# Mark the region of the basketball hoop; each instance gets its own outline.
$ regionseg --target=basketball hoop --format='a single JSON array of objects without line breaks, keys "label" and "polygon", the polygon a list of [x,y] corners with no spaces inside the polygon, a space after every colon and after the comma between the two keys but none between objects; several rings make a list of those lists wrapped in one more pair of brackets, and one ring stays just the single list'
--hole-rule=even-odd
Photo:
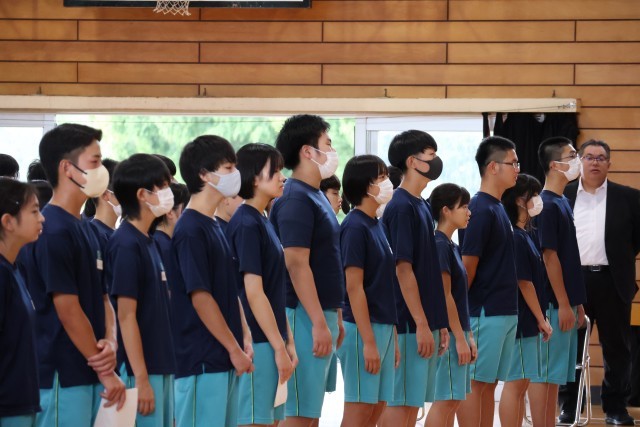
[{"label": "basketball hoop", "polygon": [[191,16],[188,9],[189,5],[189,0],[158,0],[155,8],[154,12],[158,13],[178,15]]}]

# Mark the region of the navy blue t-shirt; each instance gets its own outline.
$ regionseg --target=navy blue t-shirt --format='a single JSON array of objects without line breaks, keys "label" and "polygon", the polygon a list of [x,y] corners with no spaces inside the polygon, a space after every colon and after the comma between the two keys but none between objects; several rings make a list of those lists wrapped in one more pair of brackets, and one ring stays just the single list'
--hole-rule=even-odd
[{"label": "navy blue t-shirt", "polygon": [[215,219],[219,224],[222,230],[225,234],[225,236],[229,237],[228,236],[227,231],[229,222],[228,222],[221,218],[217,216],[215,216]]},{"label": "navy blue t-shirt", "polygon": [[[138,325],[146,368],[149,375],[162,375],[173,374],[176,368],[169,312],[169,296],[165,271],[157,248],[152,238],[142,233],[126,220],[119,227],[108,242],[106,258],[106,275],[113,298],[126,297],[137,300],[136,318]],[[126,353],[124,361],[129,375],[134,375]]]},{"label": "navy blue t-shirt", "polygon": [[[539,252],[533,240],[528,233],[517,227],[514,230],[514,241],[516,256],[516,270],[518,280],[533,282],[534,286],[542,312],[544,313],[546,309],[545,284],[545,275],[544,266]],[[539,331],[535,317],[520,292],[518,294],[518,325],[516,334],[518,338],[538,336]]]},{"label": "navy blue t-shirt", "polygon": [[29,294],[17,267],[0,255],[0,418],[34,414],[40,410],[39,397],[38,370],[36,355],[35,328],[35,310]]},{"label": "navy blue t-shirt", "polygon": [[207,373],[224,372],[233,369],[227,350],[221,344],[208,330],[198,315],[191,301],[191,294],[196,291],[204,291],[211,294],[218,306],[228,326],[238,342],[242,347],[242,328],[237,288],[239,275],[229,244],[218,222],[188,207],[182,214],[176,225],[172,241],[172,254],[177,266],[176,280],[169,281],[174,318],[174,338],[177,366],[176,378]]},{"label": "navy blue t-shirt", "polygon": [[455,303],[460,323],[463,331],[470,331],[470,321],[468,299],[468,280],[465,268],[461,257],[459,247],[440,231],[436,229],[435,236],[436,245],[439,257],[440,268],[441,272],[447,272],[451,278],[451,293]]},{"label": "navy blue t-shirt", "polygon": [[106,251],[107,243],[114,232],[114,229],[113,229],[94,217],[94,218],[89,221],[91,225],[92,225],[100,244],[103,253]]},{"label": "navy blue t-shirt", "polygon": [[[561,265],[564,284],[568,299],[571,306],[576,306],[582,304],[586,301],[586,292],[584,283],[573,215],[571,208],[565,196],[556,194],[544,189],[540,194],[544,204],[542,212],[536,218],[536,224],[540,247],[543,251],[547,249],[556,251]],[[548,296],[554,307],[558,308],[558,302],[548,282]]]},{"label": "navy blue t-shirt", "polygon": [[471,217],[468,225],[465,231],[462,246],[462,256],[479,256],[476,274],[468,293],[470,313],[471,317],[480,317],[482,308],[484,308],[486,316],[509,315],[517,315],[518,309],[518,288],[515,265],[515,255],[512,226],[501,202],[489,194],[479,191],[470,201],[469,206]]},{"label": "navy blue t-shirt", "polygon": [[74,345],[64,329],[56,313],[52,298],[54,294],[63,294],[76,295],[83,311],[91,324],[96,340],[105,338],[105,315],[104,298],[106,291],[103,279],[103,255],[98,241],[91,225],[88,221],[77,218],[60,207],[49,204],[41,211],[45,219],[42,234],[36,242],[23,247],[19,261],[36,310],[36,338],[38,353],[40,388],[52,388],[53,384],[54,372],[58,372],[60,383],[63,387],[98,384],[98,377],[94,370],[88,366],[85,357]]},{"label": "navy blue t-shirt", "polygon": [[[313,274],[315,286],[320,304],[323,310],[343,308],[345,293],[344,277],[340,255],[340,227],[334,212],[328,200],[321,191],[297,179],[291,178],[285,182],[283,196],[276,200],[271,211],[270,218],[284,248],[297,247],[310,249],[309,264]],[[298,305],[298,299],[288,274],[287,275],[287,307],[294,308]]]},{"label": "navy blue t-shirt", "polygon": [[[371,218],[359,209],[354,209],[346,216],[341,226],[341,242],[342,260],[344,268],[351,267],[356,267],[363,270],[363,287],[366,297],[371,322],[383,324],[397,324],[397,318],[393,281],[395,276],[395,260],[386,236],[383,223],[377,219]],[[349,300],[347,294],[343,316],[343,320],[355,323]]]},{"label": "navy blue t-shirt", "polygon": [[[163,266],[165,267],[165,270],[168,274],[169,266],[171,263],[171,238],[165,232],[158,230],[154,230],[152,237],[155,243],[161,258]],[[169,276],[167,273],[167,279]]]},{"label": "navy blue t-shirt", "polygon": [[[271,305],[281,335],[285,341],[288,333],[286,319],[286,268],[283,249],[272,225],[265,216],[260,214],[254,207],[242,204],[228,223],[227,234],[232,251],[239,265],[239,273],[244,274],[248,273],[262,277],[262,284],[263,290]],[[251,330],[253,341],[257,343],[269,342],[258,323],[247,300],[245,284],[241,282],[240,294],[247,322]]]},{"label": "navy blue t-shirt", "polygon": [[[415,197],[402,188],[397,188],[385,209],[382,220],[386,227],[388,241],[391,246],[396,262],[405,261],[411,263],[417,282],[422,305],[426,315],[431,330],[433,331],[448,327],[446,304],[434,234],[434,224],[431,214],[429,204],[421,198]],[[398,319],[397,333],[415,333],[416,326],[402,295],[397,278],[394,274],[394,288]]]}]

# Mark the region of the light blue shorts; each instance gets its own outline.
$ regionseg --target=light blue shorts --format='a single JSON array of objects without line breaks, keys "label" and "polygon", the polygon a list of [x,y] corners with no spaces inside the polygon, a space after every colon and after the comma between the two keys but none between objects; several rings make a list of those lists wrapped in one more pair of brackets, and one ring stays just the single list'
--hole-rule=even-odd
[{"label": "light blue shorts", "polygon": [[284,420],[284,404],[274,408],[274,403],[279,377],[278,370],[275,361],[275,354],[269,342],[253,344],[255,369],[253,373],[242,375],[239,380],[239,394],[238,425],[263,424],[271,425],[276,420]]},{"label": "light blue shorts", "polygon": [[393,401],[395,344],[393,330],[393,325],[375,323],[371,323],[377,347],[381,360],[381,367],[379,373],[375,375],[366,372],[363,351],[363,341],[355,323],[344,322],[345,332],[345,338],[342,345],[336,352],[340,361],[344,380],[345,402],[354,402],[376,404],[381,401]]},{"label": "light blue shorts", "polygon": [[531,380],[539,377],[541,373],[541,336],[538,335],[533,337],[517,338],[515,342],[515,346],[511,361],[511,366],[507,381],[513,381],[525,379]]},{"label": "light blue shorts", "polygon": [[[575,371],[577,355],[577,327],[575,326],[568,331],[564,332],[560,330],[558,315],[558,310],[550,304],[547,313],[547,317],[551,326],[553,329],[553,333],[549,341],[541,343],[541,376],[532,380],[532,382],[547,383],[561,385],[575,381]],[[572,307],[575,315],[577,313],[577,307]]]},{"label": "light blue shorts", "polygon": [[58,375],[56,371],[53,381],[53,387],[50,389],[40,389],[40,403],[42,411],[36,414],[36,427],[52,427],[50,426],[63,427],[92,426],[94,422],[100,405],[101,399],[100,394],[104,389],[101,383],[90,385],[67,387],[62,387],[59,382]]},{"label": "light blue shorts", "polygon": [[[149,382],[153,390],[155,402],[155,411],[149,415],[143,416],[137,412],[136,416],[136,427],[173,427],[174,411],[174,390],[173,375],[149,375]],[[120,370],[120,375],[127,388],[135,388],[135,377],[128,375],[125,365],[123,363]]]},{"label": "light blue shorts", "polygon": [[433,402],[435,399],[435,381],[438,361],[437,352],[440,341],[440,335],[439,330],[432,331],[435,342],[435,347],[433,356],[428,359],[423,358],[418,354],[417,347],[416,334],[412,333],[398,334],[398,342],[401,355],[400,366],[395,370],[394,383],[394,397],[392,401],[388,402],[388,406],[400,406],[423,407],[425,402]]},{"label": "light blue shorts", "polygon": [[326,392],[335,392],[337,383],[338,359],[336,354],[334,353],[331,360],[329,370],[326,387]]},{"label": "light blue shorts", "polygon": [[[459,365],[458,360],[458,353],[456,347],[456,340],[453,334],[449,332],[450,341],[449,348],[438,361],[435,389],[435,401],[450,400],[466,400],[466,395],[471,392],[470,379],[470,364]],[[465,336],[468,342],[469,332],[465,332]]]},{"label": "light blue shorts", "polygon": [[488,383],[495,383],[499,380],[506,381],[509,375],[511,366],[511,360],[515,345],[517,322],[517,315],[507,316],[486,316],[482,308],[481,317],[470,317],[471,326],[478,349],[478,357],[475,363],[471,365],[471,380]]},{"label": "light blue shorts", "polygon": [[176,427],[237,427],[238,395],[238,380],[234,370],[217,373],[205,373],[176,379],[174,388],[175,396],[175,411]]},{"label": "light blue shorts", "polygon": [[[320,418],[332,360],[333,352],[327,356],[319,358],[313,355],[312,321],[300,303],[295,309],[287,308],[287,317],[294,336],[294,341],[299,362],[297,367],[288,383],[288,397],[285,408],[285,416],[292,417]],[[338,315],[337,310],[325,310],[324,315],[332,337],[332,346],[335,353],[338,334]]]},{"label": "light blue shorts", "polygon": [[33,415],[26,415],[6,417],[0,417],[0,427],[33,427],[36,425],[35,422],[36,417],[34,413]]}]

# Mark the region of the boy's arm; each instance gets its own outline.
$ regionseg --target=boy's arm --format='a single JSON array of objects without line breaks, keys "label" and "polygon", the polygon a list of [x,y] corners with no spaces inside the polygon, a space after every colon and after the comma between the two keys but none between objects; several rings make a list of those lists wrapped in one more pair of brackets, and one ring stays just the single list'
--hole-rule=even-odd
[{"label": "boy's arm", "polygon": [[407,261],[399,260],[396,265],[396,273],[402,295],[405,302],[416,325],[416,337],[419,355],[424,358],[429,358],[433,355],[435,344],[434,338],[429,326],[427,318],[422,305],[417,282],[413,269],[412,264]]},{"label": "boy's arm", "polygon": [[313,350],[314,357],[323,357],[329,355],[332,350],[332,339],[318,296],[312,271],[309,263],[310,249],[301,247],[288,247],[284,249],[286,267],[288,271],[297,296],[312,321]]},{"label": "boy's arm", "polygon": [[137,310],[137,300],[133,298],[120,296],[118,298],[118,318],[121,329],[121,334],[127,356],[135,377],[135,384],[138,389],[138,412],[144,416],[154,412],[155,408],[155,402],[153,390],[149,382],[149,378],[144,356],[139,327],[136,316]]},{"label": "boy's arm", "polygon": [[246,317],[242,303],[239,297],[238,298],[239,310],[240,314],[243,334],[243,349],[250,359],[253,360],[254,353],[253,348],[252,336],[251,331],[247,322]]},{"label": "boy's arm", "polygon": [[462,257],[463,263],[467,273],[468,281],[468,288],[470,289],[474,280],[477,271],[477,267],[479,263],[479,256],[463,255]]},{"label": "boy's arm", "polygon": [[576,317],[573,312],[566,291],[562,271],[562,267],[556,251],[551,249],[543,249],[543,258],[551,286],[559,306],[558,317],[559,315],[559,324],[561,331],[565,332],[573,328],[576,322]]},{"label": "boy's arm", "polygon": [[242,349],[239,345],[229,327],[217,303],[213,297],[209,292],[202,290],[195,290],[191,295],[191,301],[199,317],[209,331],[223,346],[228,352],[237,375],[253,371],[253,366],[250,358]]},{"label": "boy's arm", "polygon": [[244,275],[245,290],[248,302],[254,316],[259,326],[264,333],[273,349],[275,354],[275,360],[281,382],[287,382],[293,371],[293,366],[289,357],[284,339],[281,335],[278,326],[272,307],[264,291],[262,277],[254,274],[246,273]]},{"label": "boy's arm", "polygon": [[77,295],[69,294],[53,293],[53,302],[59,319],[65,331],[68,335],[74,345],[83,355],[87,359],[98,354],[97,341],[91,324],[84,312],[81,306]]},{"label": "boy's arm", "polygon": [[100,375],[114,371],[117,366],[117,358],[116,354],[117,348],[117,323],[115,320],[115,312],[108,296],[105,294],[103,298],[105,313],[105,337],[97,341],[97,347],[101,352],[88,359],[89,365]]}]

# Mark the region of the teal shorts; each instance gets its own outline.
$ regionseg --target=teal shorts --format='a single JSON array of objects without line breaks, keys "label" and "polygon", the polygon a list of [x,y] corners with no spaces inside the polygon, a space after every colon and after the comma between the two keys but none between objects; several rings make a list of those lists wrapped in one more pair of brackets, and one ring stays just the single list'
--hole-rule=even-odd
[{"label": "teal shorts", "polygon": [[217,373],[205,373],[176,379],[174,387],[175,399],[175,415],[176,427],[236,427],[238,411],[238,380],[234,370]]},{"label": "teal shorts", "polygon": [[[155,402],[155,411],[149,415],[143,416],[137,412],[136,416],[136,427],[173,427],[174,411],[174,392],[173,375],[149,375],[149,382],[153,390]],[[128,375],[124,364],[122,364],[120,371],[120,375],[127,388],[135,388],[135,377]]]},{"label": "teal shorts", "polygon": [[329,370],[326,387],[326,392],[336,392],[338,363],[338,359],[336,354],[334,353],[331,360]]},{"label": "teal shorts", "polygon": [[274,408],[274,404],[279,378],[278,370],[275,361],[275,354],[269,342],[253,344],[255,369],[253,373],[242,375],[239,380],[239,394],[238,425],[263,424],[271,425],[276,420],[284,420],[284,404]]},{"label": "teal shorts", "polygon": [[[541,376],[532,380],[532,382],[545,383],[564,385],[568,382],[575,382],[575,373],[578,341],[577,340],[577,327],[575,326],[568,331],[564,332],[560,330],[558,315],[558,310],[550,304],[547,313],[547,317],[551,326],[553,329],[553,333],[549,341],[541,343]],[[577,307],[573,307],[574,314],[577,314]]]},{"label": "teal shorts", "polygon": [[345,338],[342,345],[336,352],[341,364],[344,383],[345,402],[375,404],[381,401],[389,401],[393,400],[395,346],[393,325],[371,323],[377,347],[381,361],[381,365],[379,373],[375,375],[368,373],[365,369],[362,338],[355,323],[344,322],[345,332]]},{"label": "teal shorts", "polygon": [[36,417],[34,413],[33,415],[26,415],[7,417],[0,417],[0,427],[35,427],[35,421]]},{"label": "teal shorts", "polygon": [[537,378],[541,375],[541,336],[538,335],[533,337],[517,338],[515,342],[515,346],[511,361],[511,369],[507,381],[513,381],[526,379],[531,380]]},{"label": "teal shorts", "polygon": [[94,422],[101,402],[101,398],[100,394],[104,389],[101,383],[90,385],[67,387],[62,387],[59,382],[58,375],[56,371],[53,381],[53,387],[50,389],[40,389],[40,403],[42,411],[36,414],[36,427],[63,427],[92,426]]},{"label": "teal shorts", "polygon": [[[450,342],[448,350],[439,358],[437,368],[435,390],[435,401],[452,400],[466,400],[466,395],[471,392],[470,379],[470,364],[459,365],[458,360],[458,353],[456,347],[456,340],[453,334],[449,332]],[[464,332],[468,342],[469,332]]]},{"label": "teal shorts", "polygon": [[332,337],[333,352],[324,357],[314,357],[313,352],[312,322],[300,303],[295,309],[286,308],[288,320],[294,336],[294,340],[299,362],[297,367],[288,383],[288,397],[285,407],[285,416],[292,417],[320,418],[333,355],[335,351],[338,334],[338,315],[337,310],[325,310],[324,315]]},{"label": "teal shorts", "polygon": [[482,308],[481,317],[470,317],[471,326],[478,349],[478,357],[475,363],[470,366],[471,380],[488,383],[495,383],[499,380],[506,381],[509,375],[511,366],[511,360],[515,345],[517,322],[517,315],[507,316],[486,316]]},{"label": "teal shorts", "polygon": [[434,354],[428,359],[423,358],[418,354],[417,347],[416,334],[412,333],[398,334],[398,342],[401,355],[400,366],[395,370],[394,383],[394,397],[392,401],[388,402],[388,406],[400,406],[423,407],[425,402],[433,402],[435,399],[435,381],[438,361],[437,352],[440,341],[440,335],[439,330],[432,331],[435,342]]}]

